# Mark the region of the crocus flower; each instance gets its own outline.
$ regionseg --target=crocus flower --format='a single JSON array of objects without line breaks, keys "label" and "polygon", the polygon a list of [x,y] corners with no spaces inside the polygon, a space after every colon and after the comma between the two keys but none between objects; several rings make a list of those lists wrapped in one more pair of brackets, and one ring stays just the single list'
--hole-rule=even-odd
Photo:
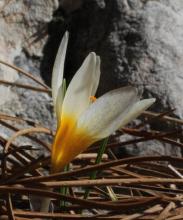
[{"label": "crocus flower", "polygon": [[95,142],[108,136],[118,129],[124,126],[137,117],[146,109],[155,102],[155,98],[146,99],[139,101],[139,96],[137,90],[132,87],[126,87],[120,88],[110,91],[103,95],[93,102],[91,97],[94,97],[99,83],[100,73],[100,57],[93,52],[88,55],[79,69],[74,76],[69,85],[64,96],[63,85],[63,78],[64,64],[68,39],[68,33],[66,32],[63,38],[57,54],[53,70],[52,81],[52,89],[53,103],[55,108],[57,119],[57,129],[52,148],[52,154],[51,159],[53,172],[59,172],[71,161],[79,154],[85,150]]}]

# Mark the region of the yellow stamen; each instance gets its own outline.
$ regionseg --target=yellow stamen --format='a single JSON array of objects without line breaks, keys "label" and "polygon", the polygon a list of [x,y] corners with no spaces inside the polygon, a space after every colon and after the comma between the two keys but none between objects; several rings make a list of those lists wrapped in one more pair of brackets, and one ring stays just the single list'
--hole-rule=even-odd
[{"label": "yellow stamen", "polygon": [[92,103],[96,101],[97,98],[94,96],[90,96],[90,99]]}]

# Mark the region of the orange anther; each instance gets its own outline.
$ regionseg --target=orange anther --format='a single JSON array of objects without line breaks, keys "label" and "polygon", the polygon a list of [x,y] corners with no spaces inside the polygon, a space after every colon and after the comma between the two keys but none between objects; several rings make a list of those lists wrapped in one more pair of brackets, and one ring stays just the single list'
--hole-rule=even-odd
[{"label": "orange anther", "polygon": [[90,99],[92,103],[96,101],[97,98],[94,96],[90,96]]}]

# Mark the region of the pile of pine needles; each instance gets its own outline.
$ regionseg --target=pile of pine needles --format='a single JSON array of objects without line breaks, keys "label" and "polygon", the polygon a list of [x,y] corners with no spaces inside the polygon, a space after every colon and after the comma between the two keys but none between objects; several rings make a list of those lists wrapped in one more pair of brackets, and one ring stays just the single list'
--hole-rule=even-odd
[{"label": "pile of pine needles", "polygon": [[[47,143],[39,134],[43,134],[52,138],[55,132],[31,120],[3,114],[0,114],[0,124],[8,129],[13,133],[7,140],[0,133],[0,159],[1,163],[0,170],[0,219],[18,220],[43,219],[87,219],[130,220],[135,219],[148,220],[153,219],[160,220],[164,219],[171,220],[183,219],[183,158],[168,156],[139,156],[119,158],[113,149],[143,142],[150,140],[156,140],[167,143],[182,149],[183,145],[180,140],[182,135],[180,131],[172,131],[168,132],[146,129],[143,123],[136,127],[123,129],[114,136],[109,139],[108,144],[104,139],[103,146],[105,143],[105,151],[102,156],[99,164],[96,160],[97,153],[101,146],[101,143],[97,143],[75,159],[65,171],[55,174],[49,174],[50,166],[50,160],[51,142]],[[150,124],[153,122],[183,125],[181,120],[168,116],[169,112],[161,114],[149,112],[144,112],[142,118],[146,119],[146,123]],[[32,90],[36,92],[44,92],[49,93],[50,89],[37,79],[30,74],[18,68],[1,61],[0,62],[7,65],[37,82],[41,87],[34,87],[0,80],[0,83]],[[49,212],[32,211],[32,198],[46,198],[50,198],[51,203]],[[122,141],[118,137],[124,134],[132,135],[130,140]],[[22,137],[30,140],[30,145],[21,144]],[[39,151],[47,153],[40,155]]]}]

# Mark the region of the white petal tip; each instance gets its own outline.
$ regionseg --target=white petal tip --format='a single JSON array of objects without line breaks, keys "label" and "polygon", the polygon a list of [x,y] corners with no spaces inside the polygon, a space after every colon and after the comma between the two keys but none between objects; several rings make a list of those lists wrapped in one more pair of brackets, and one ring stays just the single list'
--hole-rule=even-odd
[{"label": "white petal tip", "polygon": [[55,106],[56,104],[56,102],[59,88],[62,84],[63,79],[64,65],[66,53],[68,42],[69,37],[69,33],[70,32],[66,31],[63,37],[59,47],[58,50],[55,60],[53,68],[52,79],[51,86],[52,84],[52,95],[54,103]]},{"label": "white petal tip", "polygon": [[94,52],[90,52],[89,55],[96,56],[96,53]]},{"label": "white petal tip", "polygon": [[152,104],[155,103],[156,99],[157,98],[151,98],[146,100],[150,103],[148,104]]},{"label": "white petal tip", "polygon": [[95,52],[90,52],[88,56],[89,59],[94,60],[96,61],[96,57],[97,57]]},{"label": "white petal tip", "polygon": [[101,59],[100,56],[97,55],[96,57],[97,59],[97,63],[100,64],[101,63]]},{"label": "white petal tip", "polygon": [[97,57],[95,53],[96,52],[90,52],[87,57],[86,57],[84,62],[88,63],[87,64],[87,65],[91,64],[89,65],[95,65]]},{"label": "white petal tip", "polygon": [[69,32],[67,31],[65,32],[63,37],[67,39],[69,38]]},{"label": "white petal tip", "polygon": [[135,104],[137,105],[135,106],[138,106],[144,110],[145,110],[151,106],[151,105],[155,103],[156,99],[154,98],[148,98],[150,99],[145,99],[141,100]]}]

